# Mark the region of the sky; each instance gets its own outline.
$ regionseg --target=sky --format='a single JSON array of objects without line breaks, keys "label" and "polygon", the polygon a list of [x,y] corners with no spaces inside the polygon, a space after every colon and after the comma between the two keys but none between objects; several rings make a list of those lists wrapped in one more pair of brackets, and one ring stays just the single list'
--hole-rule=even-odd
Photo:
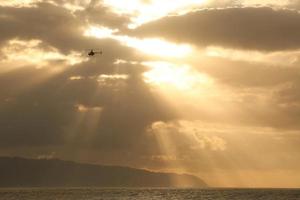
[{"label": "sky", "polygon": [[[41,159],[57,158],[90,163],[127,166],[157,171],[193,174],[201,178],[209,185],[219,187],[300,187],[300,12],[300,1],[294,0],[131,0],[124,1],[109,0],[0,0],[0,156],[20,156]],[[102,50],[104,55],[86,56],[88,49]]]}]

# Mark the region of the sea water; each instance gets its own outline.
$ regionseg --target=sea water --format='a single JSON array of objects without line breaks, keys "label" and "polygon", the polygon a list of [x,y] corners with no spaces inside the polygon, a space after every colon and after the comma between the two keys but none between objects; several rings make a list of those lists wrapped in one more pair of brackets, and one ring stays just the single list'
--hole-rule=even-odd
[{"label": "sea water", "polygon": [[0,200],[120,200],[193,200],[300,200],[300,190],[292,189],[192,189],[158,188],[18,188],[8,189],[0,189]]}]

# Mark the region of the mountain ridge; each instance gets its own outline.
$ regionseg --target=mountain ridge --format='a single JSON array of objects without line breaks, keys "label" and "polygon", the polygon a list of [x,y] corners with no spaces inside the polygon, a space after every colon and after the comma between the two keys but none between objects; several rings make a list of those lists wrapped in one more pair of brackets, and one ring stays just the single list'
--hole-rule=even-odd
[{"label": "mountain ridge", "polygon": [[0,187],[83,187],[87,186],[106,187],[207,187],[207,185],[204,181],[197,177],[192,175],[159,172],[155,172],[147,170],[128,167],[90,164],[56,159],[33,159],[17,157],[0,157]]}]

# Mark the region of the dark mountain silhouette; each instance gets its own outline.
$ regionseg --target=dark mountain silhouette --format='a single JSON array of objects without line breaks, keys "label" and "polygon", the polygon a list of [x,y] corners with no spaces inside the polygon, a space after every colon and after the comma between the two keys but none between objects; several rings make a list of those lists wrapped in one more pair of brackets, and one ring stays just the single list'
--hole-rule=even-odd
[{"label": "dark mountain silhouette", "polygon": [[206,184],[200,178],[190,175],[181,175],[170,173],[158,173],[145,170],[131,168],[127,167],[94,165],[92,164],[83,164],[74,162],[55,159],[30,159],[11,157],[0,157],[0,187],[85,187],[89,186],[104,187],[206,187]]}]

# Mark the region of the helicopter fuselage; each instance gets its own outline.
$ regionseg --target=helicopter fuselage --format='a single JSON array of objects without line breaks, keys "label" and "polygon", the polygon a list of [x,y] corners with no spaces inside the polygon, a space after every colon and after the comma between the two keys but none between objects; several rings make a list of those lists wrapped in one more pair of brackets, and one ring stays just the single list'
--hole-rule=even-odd
[{"label": "helicopter fuselage", "polygon": [[98,52],[96,52],[92,50],[88,53],[88,56],[94,56],[96,54],[102,54],[102,51]]},{"label": "helicopter fuselage", "polygon": [[88,54],[88,56],[94,56],[96,54],[92,51],[91,50]]}]

